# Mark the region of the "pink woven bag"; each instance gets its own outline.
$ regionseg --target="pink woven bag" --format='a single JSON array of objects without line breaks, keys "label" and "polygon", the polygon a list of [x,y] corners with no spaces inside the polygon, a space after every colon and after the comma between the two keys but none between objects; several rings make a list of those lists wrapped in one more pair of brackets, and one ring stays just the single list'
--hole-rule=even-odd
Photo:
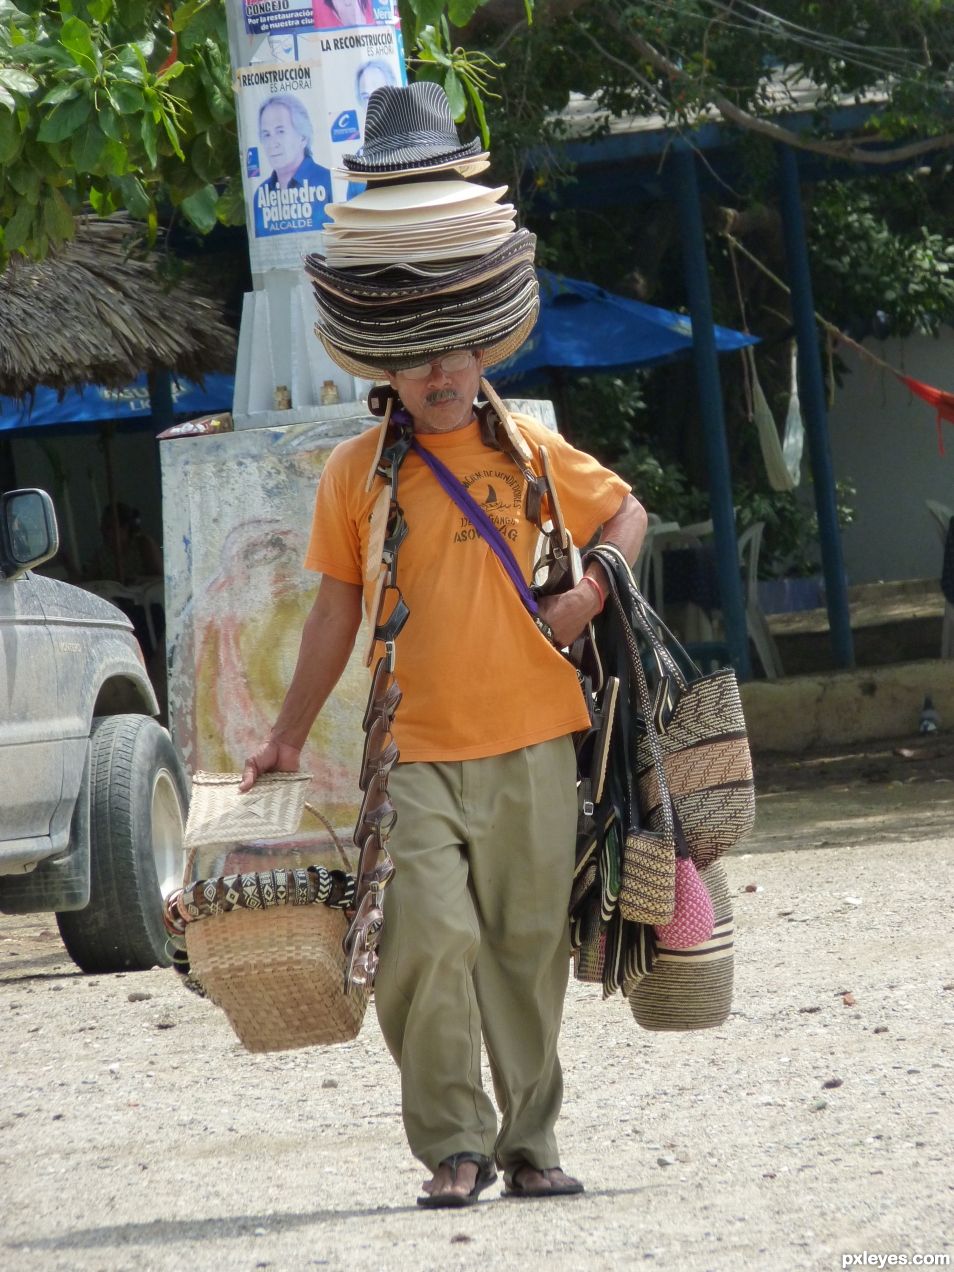
[{"label": "pink woven bag", "polygon": [[678,856],[676,861],[675,908],[673,919],[667,924],[654,926],[654,930],[661,946],[670,949],[686,949],[707,941],[712,937],[715,926],[715,915],[712,900],[698,873],[696,866],[689,857]]}]

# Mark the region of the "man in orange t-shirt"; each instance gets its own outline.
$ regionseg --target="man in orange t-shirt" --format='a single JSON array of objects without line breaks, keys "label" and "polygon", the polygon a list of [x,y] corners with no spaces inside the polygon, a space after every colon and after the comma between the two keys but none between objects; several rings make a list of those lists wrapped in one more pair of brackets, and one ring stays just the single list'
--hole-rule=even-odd
[{"label": "man in orange t-shirt", "polygon": [[[411,613],[397,641],[402,702],[392,725],[401,758],[391,773],[389,793],[399,817],[387,845],[396,869],[384,899],[385,922],[374,998],[382,1033],[401,1070],[403,1123],[413,1152],[431,1171],[422,1205],[469,1205],[502,1167],[509,1196],[545,1197],[583,1191],[581,1183],[561,1171],[554,1130],[563,1094],[557,1044],[569,967],[568,909],[577,819],[573,733],[589,724],[576,672],[557,648],[570,645],[600,609],[608,582],[596,563],[571,590],[539,600],[539,614],[554,634],[552,644],[534,622],[495,554],[445,492],[420,455],[411,450],[401,466],[400,497],[409,530],[399,552],[398,583]],[[301,747],[351,653],[370,590],[365,585],[371,514],[378,492],[364,489],[378,434],[373,429],[336,447],[320,480],[306,565],[323,575],[288,693],[270,737],[245,764],[243,789],[270,770],[298,770]],[[457,352],[388,375],[412,419],[416,442],[446,465],[498,527],[528,581],[539,534],[524,513],[524,477],[511,458],[483,444],[473,410],[481,372],[481,351]],[[635,561],[645,532],[646,514],[622,480],[531,419],[516,421],[533,454],[544,441],[567,527],[578,544],[599,533]],[[487,1049],[501,1120],[480,1081],[481,1039]]]}]

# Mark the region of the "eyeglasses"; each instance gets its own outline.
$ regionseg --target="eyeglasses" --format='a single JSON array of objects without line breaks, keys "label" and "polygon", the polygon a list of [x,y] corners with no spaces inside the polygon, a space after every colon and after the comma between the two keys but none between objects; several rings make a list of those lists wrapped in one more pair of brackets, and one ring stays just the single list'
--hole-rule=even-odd
[{"label": "eyeglasses", "polygon": [[395,373],[408,379],[422,381],[428,379],[435,368],[448,375],[462,372],[471,366],[475,359],[475,354],[471,351],[462,351],[447,354],[440,358],[432,361],[405,368],[401,368]]}]

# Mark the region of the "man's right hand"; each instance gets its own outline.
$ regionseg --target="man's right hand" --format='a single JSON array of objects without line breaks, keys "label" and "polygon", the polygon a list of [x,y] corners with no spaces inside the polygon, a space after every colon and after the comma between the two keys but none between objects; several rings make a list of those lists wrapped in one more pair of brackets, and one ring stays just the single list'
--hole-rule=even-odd
[{"label": "man's right hand", "polygon": [[259,777],[266,773],[274,771],[287,772],[298,772],[300,767],[300,749],[284,742],[268,741],[251,756],[246,759],[243,769],[239,790],[243,793],[251,789]]}]

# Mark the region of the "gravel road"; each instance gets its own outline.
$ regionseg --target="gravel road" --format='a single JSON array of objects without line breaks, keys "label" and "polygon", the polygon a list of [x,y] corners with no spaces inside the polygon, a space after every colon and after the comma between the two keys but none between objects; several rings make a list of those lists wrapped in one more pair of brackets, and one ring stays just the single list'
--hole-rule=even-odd
[{"label": "gravel road", "polygon": [[172,971],[85,978],[69,962],[49,919],[0,917],[0,1267],[7,1272],[204,1272],[253,1269],[562,1269],[652,1267],[677,1272],[842,1268],[845,1255],[954,1255],[954,1174],[952,1170],[954,974],[950,922],[954,877],[954,783],[932,774],[908,782],[884,774],[846,784],[768,783],[754,837],[727,863],[737,905],[736,1009],[723,1029],[690,1035],[652,1035],[638,1030],[622,1000],[604,1004],[592,988],[571,984],[562,1046],[567,1092],[561,1132],[564,1165],[588,1184],[585,1197],[537,1203],[498,1200],[494,1188],[474,1211],[424,1213],[413,1204],[424,1172],[407,1154],[400,1125],[397,1078],[372,1015],[356,1043],[260,1057],[243,1052],[219,1010],[185,991]]}]

